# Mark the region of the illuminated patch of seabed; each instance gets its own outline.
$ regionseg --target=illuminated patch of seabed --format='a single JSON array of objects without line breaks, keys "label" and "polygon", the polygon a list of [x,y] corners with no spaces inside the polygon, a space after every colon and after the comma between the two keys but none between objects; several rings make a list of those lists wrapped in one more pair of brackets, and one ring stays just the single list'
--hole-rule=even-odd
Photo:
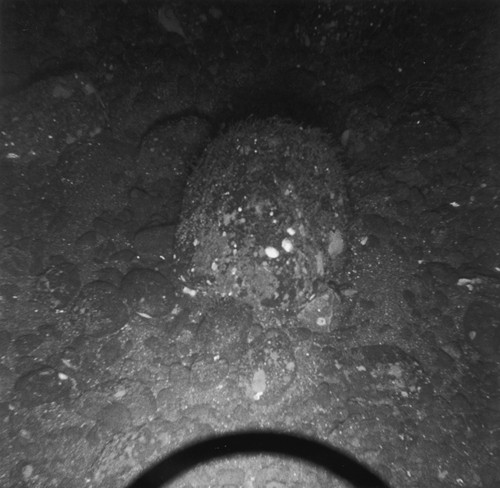
[{"label": "illuminated patch of seabed", "polygon": [[348,488],[352,485],[339,480],[325,470],[318,468],[307,463],[268,455],[255,455],[246,457],[238,456],[230,459],[209,462],[176,479],[169,487],[174,488],[220,488],[224,487],[253,488]]}]

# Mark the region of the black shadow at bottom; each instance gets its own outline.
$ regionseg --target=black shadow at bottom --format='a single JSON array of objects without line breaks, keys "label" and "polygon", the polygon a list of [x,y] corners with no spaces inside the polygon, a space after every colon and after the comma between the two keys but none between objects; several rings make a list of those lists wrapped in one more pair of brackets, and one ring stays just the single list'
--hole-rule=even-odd
[{"label": "black shadow at bottom", "polygon": [[368,468],[346,453],[315,440],[296,435],[269,431],[249,431],[224,434],[196,442],[180,448],[146,470],[130,484],[127,488],[159,488],[165,484],[169,483],[179,476],[208,461],[240,455],[249,455],[272,454],[299,459],[323,468],[338,478],[343,479],[357,488],[390,488],[388,484]]}]

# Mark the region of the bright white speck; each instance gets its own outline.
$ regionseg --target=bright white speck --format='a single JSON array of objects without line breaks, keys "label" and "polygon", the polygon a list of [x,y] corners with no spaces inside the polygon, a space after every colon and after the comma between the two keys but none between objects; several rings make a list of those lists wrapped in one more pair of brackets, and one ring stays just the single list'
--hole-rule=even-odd
[{"label": "bright white speck", "polygon": [[270,259],[274,259],[278,257],[279,257],[279,252],[276,248],[269,246],[267,248],[266,246],[265,252],[266,256],[270,258]]},{"label": "bright white speck", "polygon": [[191,289],[187,287],[184,287],[182,291],[185,294],[190,296],[191,297],[195,297],[197,293],[196,290]]},{"label": "bright white speck", "polygon": [[291,240],[287,238],[285,238],[284,240],[283,238],[281,245],[283,249],[287,252],[291,252],[293,249],[293,244]]},{"label": "bright white speck", "polygon": [[286,232],[289,234],[287,235],[294,236],[296,232],[293,228],[290,228],[292,227],[288,228]]}]

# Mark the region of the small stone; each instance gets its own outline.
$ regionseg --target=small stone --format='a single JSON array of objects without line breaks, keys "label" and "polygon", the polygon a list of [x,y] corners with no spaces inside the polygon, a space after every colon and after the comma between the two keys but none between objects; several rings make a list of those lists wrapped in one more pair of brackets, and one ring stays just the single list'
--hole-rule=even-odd
[{"label": "small stone", "polygon": [[42,366],[37,369],[29,371],[23,375],[15,382],[14,391],[17,398],[23,407],[32,407],[56,401],[61,401],[68,399],[71,386],[70,380],[61,376],[56,370],[49,366]]},{"label": "small stone", "polygon": [[267,257],[271,259],[275,259],[278,258],[280,253],[279,252],[276,248],[269,246],[265,248],[265,253]]}]

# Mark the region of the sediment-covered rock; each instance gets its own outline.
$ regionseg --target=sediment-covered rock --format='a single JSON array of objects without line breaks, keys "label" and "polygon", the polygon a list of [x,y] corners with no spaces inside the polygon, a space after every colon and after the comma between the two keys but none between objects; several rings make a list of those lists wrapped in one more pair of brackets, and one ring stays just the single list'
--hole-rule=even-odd
[{"label": "sediment-covered rock", "polygon": [[[273,310],[295,313],[325,290],[321,284],[335,276],[341,268],[346,244],[346,199],[343,175],[336,153],[327,136],[317,129],[306,129],[286,121],[275,118],[264,121],[251,121],[239,124],[213,141],[207,149],[199,167],[192,175],[187,187],[180,224],[176,237],[176,255],[188,287],[215,296],[232,296],[252,305],[257,312]],[[319,318],[320,324],[329,325]]]}]

